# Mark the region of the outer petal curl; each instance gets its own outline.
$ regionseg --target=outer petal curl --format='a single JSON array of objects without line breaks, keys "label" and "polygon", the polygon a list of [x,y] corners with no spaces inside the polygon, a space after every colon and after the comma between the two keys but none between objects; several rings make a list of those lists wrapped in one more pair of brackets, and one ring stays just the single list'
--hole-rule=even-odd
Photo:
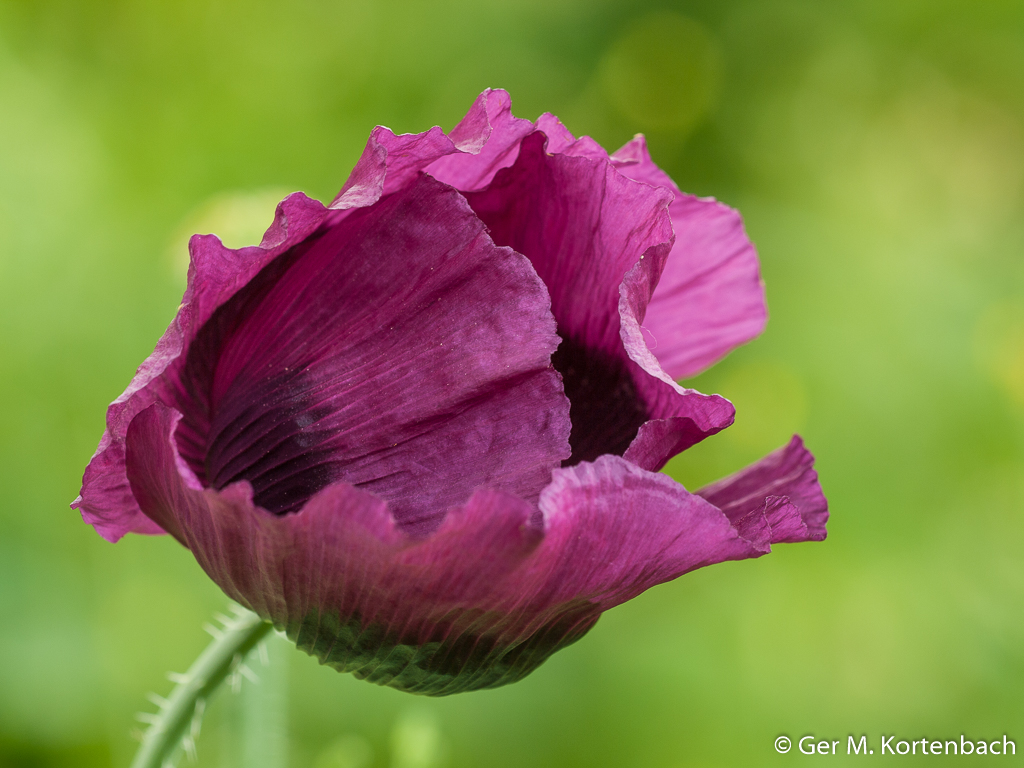
[{"label": "outer petal curl", "polygon": [[131,493],[125,473],[125,435],[133,417],[155,402],[166,401],[171,395],[160,378],[168,367],[184,358],[196,334],[216,310],[274,259],[309,236],[321,223],[326,213],[322,204],[295,192],[278,205],[274,221],[260,245],[233,250],[224,247],[217,237],[196,235],[189,242],[191,259],[186,290],[176,316],[159,341],[155,350],[141,365],[125,391],[109,406],[106,417],[106,428],[99,445],[84,474],[81,494],[72,505],[106,540],[116,541],[129,532],[155,534],[163,532],[142,512]]},{"label": "outer petal curl", "polygon": [[818,482],[817,472],[813,469],[814,457],[805,447],[801,438],[795,434],[790,442],[746,468],[701,489],[697,493],[721,509],[734,522],[752,514],[764,514],[772,526],[772,543],[811,541],[825,540],[827,534],[826,525],[829,515],[827,501]]}]

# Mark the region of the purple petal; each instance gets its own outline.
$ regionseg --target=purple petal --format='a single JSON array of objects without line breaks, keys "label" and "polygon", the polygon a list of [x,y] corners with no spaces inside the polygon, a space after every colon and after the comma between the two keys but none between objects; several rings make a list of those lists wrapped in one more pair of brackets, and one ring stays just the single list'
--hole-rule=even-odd
[{"label": "purple petal", "polygon": [[116,541],[129,532],[157,534],[162,532],[141,511],[131,493],[125,474],[124,436],[132,419],[147,406],[170,396],[162,376],[168,367],[182,359],[199,330],[217,309],[275,258],[306,238],[320,224],[327,212],[321,203],[295,192],[278,205],[274,221],[260,245],[236,250],[225,248],[215,235],[193,236],[189,245],[191,256],[187,288],[177,314],[152,353],[141,365],[128,387],[108,408],[104,435],[84,474],[82,492],[72,505],[107,540]]},{"label": "purple petal", "polygon": [[593,349],[611,352],[619,348],[617,312],[619,286],[626,273],[652,247],[667,251],[672,235],[667,209],[671,194],[632,182],[619,174],[605,161],[545,152],[546,135],[537,131],[522,141],[516,164],[499,172],[487,190],[466,194],[472,208],[488,226],[496,243],[510,246],[529,258],[551,292],[552,308],[561,331]]},{"label": "purple petal", "polygon": [[480,95],[464,119],[452,130],[450,137],[460,151],[440,158],[428,166],[426,170],[437,179],[451,185],[464,192],[481,190],[488,185],[499,170],[511,166],[516,160],[522,139],[538,130],[548,137],[547,152],[609,161],[607,152],[590,137],[575,138],[556,117],[548,113],[541,115],[535,123],[514,117],[511,112],[511,99],[506,91],[488,89]]},{"label": "purple petal", "polygon": [[768,527],[763,518],[749,520],[742,531],[737,529],[722,512],[665,475],[648,472],[619,457],[604,456],[595,461],[557,470],[551,484],[540,497],[545,519],[545,539],[537,554],[537,561],[554,567],[547,579],[553,591],[548,600],[558,601],[580,596],[600,604],[602,611],[633,598],[651,586],[671,580],[694,569],[720,562],[760,556],[768,551]]},{"label": "purple petal", "polygon": [[[410,136],[375,128],[353,173],[329,208],[298,194],[285,199],[261,246],[230,251],[213,236],[193,238],[188,290],[174,322],[126,391],[108,410],[108,428],[86,474],[78,507],[105,537],[115,540],[128,531],[173,534],[227,594],[284,629],[297,645],[336,669],[405,690],[438,695],[514,682],[593,626],[602,611],[700,566],[765,554],[773,542],[824,538],[828,514],[810,455],[798,440],[738,474],[694,494],[654,471],[672,455],[732,423],[732,404],[678,386],[673,376],[713,360],[765,319],[756,259],[734,211],[680,194],[635,140],[612,159],[591,138],[577,139],[551,114],[533,123],[513,117],[504,91],[485,91],[448,137],[438,128]],[[678,317],[695,332],[685,338],[674,330]]]},{"label": "purple petal", "polygon": [[410,183],[417,173],[424,170],[440,181],[462,190],[476,189],[487,185],[498,170],[512,164],[518,152],[520,140],[534,129],[530,121],[513,117],[511,110],[511,101],[507,91],[487,89],[478,97],[463,120],[447,136],[438,126],[424,133],[397,135],[382,126],[375,128],[356,167],[330,207],[339,210],[371,205],[383,195],[395,191]]},{"label": "purple petal", "polygon": [[634,376],[644,401],[648,404],[650,420],[641,425],[623,456],[643,469],[657,472],[673,456],[733,423],[735,412],[731,402],[719,396],[706,396],[694,390],[681,387],[662,369],[660,362],[647,346],[643,331],[644,314],[658,281],[657,262],[642,260],[627,274],[620,287],[619,310],[621,340],[632,366],[647,375]]},{"label": "purple petal", "polygon": [[505,92],[487,89],[478,97],[463,120],[447,135],[437,126],[423,133],[397,135],[381,125],[374,129],[361,156],[349,178],[330,205],[331,209],[344,210],[372,205],[383,195],[393,192],[411,183],[419,172],[426,170],[439,180],[463,190],[474,184],[485,184],[499,168],[512,162],[520,139],[530,131],[532,123],[511,116],[509,95]]},{"label": "purple petal", "polygon": [[433,162],[425,169],[434,177],[463,191],[479,189],[488,185],[497,171],[512,164],[518,154],[520,141],[535,129],[531,121],[514,117],[511,112],[511,99],[506,91],[488,89],[479,96],[464,119],[452,130],[450,137],[460,152],[448,155]]},{"label": "purple petal", "polygon": [[763,331],[767,318],[767,311],[756,251],[746,236],[740,216],[736,211],[710,198],[700,198],[680,192],[672,180],[652,162],[642,135],[638,136],[611,157],[619,172],[630,178],[672,191],[674,195],[670,211],[676,239],[643,320],[648,342],[661,364],[674,380],[694,376],[721,358],[732,349],[754,338]]},{"label": "purple petal", "polygon": [[558,343],[546,289],[525,257],[494,244],[459,193],[423,174],[415,184],[382,199],[372,207],[327,220],[316,235],[283,256],[220,308],[198,335],[184,365],[167,374],[176,383],[176,405],[185,417],[178,431],[179,451],[202,482],[219,489],[244,478],[253,485],[256,504],[276,513],[295,512],[318,490],[340,479],[385,498],[402,525],[427,530],[449,508],[463,503],[482,484],[534,501],[568,451],[568,404],[549,358]]},{"label": "purple petal", "polygon": [[478,490],[465,506],[452,510],[438,529],[424,539],[409,538],[393,520],[384,501],[342,482],[321,490],[296,514],[277,517],[254,505],[250,486],[243,481],[219,491],[202,489],[176,450],[173,434],[181,419],[177,412],[157,403],[136,416],[127,434],[127,469],[133,491],[148,514],[188,545],[205,571],[232,597],[283,628],[298,645],[331,666],[381,684],[436,695],[504,684],[523,677],[556,650],[580,638],[596,621],[600,612],[687,571],[724,560],[759,556],[768,550],[768,527],[763,517],[751,516],[741,532],[718,509],[666,477],[644,471],[615,456],[557,471],[540,499],[543,527],[533,522],[533,506],[491,488]]},{"label": "purple petal", "polygon": [[623,454],[647,420],[671,420],[677,433],[672,445],[686,447],[732,423],[732,409],[726,400],[678,388],[651,357],[640,361],[620,336],[620,288],[629,271],[638,266],[650,290],[636,289],[631,295],[641,316],[673,239],[668,211],[673,193],[632,181],[619,174],[592,142],[573,139],[557,121],[546,116],[538,122],[554,132],[556,145],[575,154],[551,154],[545,134],[538,131],[523,139],[515,164],[498,172],[489,188],[466,195],[475,212],[484,220],[496,242],[526,255],[548,287],[562,343],[553,359],[571,403],[573,463],[607,454]]},{"label": "purple petal", "polygon": [[721,509],[733,521],[753,512],[763,513],[771,524],[771,543],[785,542],[816,541],[825,539],[828,506],[813,468],[814,456],[805,448],[800,436],[794,436],[789,444],[777,450],[741,471],[701,489],[697,493]]},{"label": "purple petal", "polygon": [[339,211],[367,207],[378,201],[383,195],[399,190],[413,182],[419,173],[438,158],[458,151],[454,144],[438,126],[423,133],[397,135],[383,126],[378,126],[372,132],[364,151],[348,179],[329,207]]},{"label": "purple petal", "polygon": [[549,113],[545,113],[539,117],[536,123],[536,129],[542,132],[548,137],[546,149],[549,153],[580,157],[585,157],[603,162],[609,162],[609,157],[605,149],[589,136],[584,136],[577,139],[561,122],[558,118]]}]

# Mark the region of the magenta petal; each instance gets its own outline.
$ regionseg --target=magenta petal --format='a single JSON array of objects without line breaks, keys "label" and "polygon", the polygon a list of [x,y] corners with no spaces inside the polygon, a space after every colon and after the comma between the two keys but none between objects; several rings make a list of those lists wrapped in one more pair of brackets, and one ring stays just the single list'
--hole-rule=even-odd
[{"label": "magenta petal", "polygon": [[189,243],[191,257],[187,288],[176,316],[158,343],[155,350],[141,365],[128,387],[108,408],[104,435],[84,474],[81,494],[72,505],[107,540],[116,541],[129,532],[156,534],[162,532],[139,508],[130,491],[124,469],[124,437],[132,418],[152,403],[172,397],[161,377],[168,368],[181,360],[198,331],[217,309],[275,258],[307,237],[323,220],[326,210],[320,203],[295,192],[278,205],[274,221],[260,245],[235,250],[224,247],[217,237],[195,235]]},{"label": "magenta petal", "polygon": [[479,96],[466,116],[450,133],[451,140],[460,151],[438,159],[425,168],[432,176],[463,191],[475,190],[485,187],[499,170],[512,164],[518,154],[520,141],[535,129],[531,121],[514,117],[511,112],[511,99],[506,91],[488,89]]},{"label": "magenta petal", "polygon": [[695,372],[760,331],[766,318],[756,257],[734,210],[682,194],[650,160],[641,137],[610,158],[594,140],[574,137],[552,114],[531,122],[514,118],[504,91],[485,91],[449,136],[438,128],[410,136],[375,128],[358,163],[329,209],[297,193],[284,200],[260,246],[231,251],[212,235],[192,238],[188,288],[175,320],[125,392],[108,408],[107,427],[74,506],[111,541],[129,531],[173,534],[227,594],[285,631],[297,646],[338,670],[407,691],[436,695],[513,683],[590,629],[603,611],[700,566],[766,554],[773,542],[824,539],[828,512],[810,456],[799,439],[735,475],[694,494],[656,471],[674,454],[732,423],[730,402],[680,387],[674,378]]},{"label": "magenta petal", "polygon": [[619,349],[617,311],[619,286],[626,273],[652,247],[667,251],[673,235],[667,209],[672,193],[632,182],[615,171],[607,161],[545,152],[546,135],[537,131],[522,141],[516,164],[499,172],[487,190],[466,194],[473,209],[488,226],[496,243],[509,246],[528,257],[549,289],[560,332],[593,349],[611,352]]},{"label": "magenta petal", "polygon": [[[129,387],[108,409],[106,431],[84,475],[81,496],[71,505],[106,538],[114,542],[127,532],[156,533],[162,532],[141,512],[130,493],[124,471],[124,434],[134,415],[155,401],[175,403],[179,395],[162,374],[172,365],[182,365],[196,334],[216,311],[272,261],[310,236],[329,214],[336,223],[358,208],[373,205],[383,195],[414,183],[420,171],[447,154],[483,152],[484,164],[491,155],[499,155],[503,141],[512,146],[531,123],[510,117],[507,94],[501,91],[484,93],[450,139],[437,128],[417,135],[396,136],[384,128],[375,129],[356,168],[332,205],[333,214],[316,201],[296,192],[279,205],[276,218],[259,246],[235,250],[225,248],[215,236],[195,236],[190,243],[191,261],[188,287],[177,315],[152,355],[144,361]],[[486,115],[495,114],[492,128]]]},{"label": "magenta petal", "polygon": [[396,191],[411,183],[422,170],[438,158],[458,151],[454,144],[438,126],[420,134],[407,134],[397,135],[385,127],[379,126],[372,131],[363,153],[342,189],[329,206],[333,210],[346,210],[371,206],[383,195]]},{"label": "magenta petal", "polygon": [[219,309],[194,342],[185,365],[170,372],[179,393],[175,403],[185,417],[178,431],[179,450],[205,484],[220,488],[243,479],[253,484],[256,504],[276,513],[295,512],[318,490],[340,479],[387,499],[396,518],[418,530],[429,528],[451,507],[463,504],[477,486],[487,485],[534,501],[568,451],[568,404],[549,358],[558,343],[546,289],[524,256],[493,244],[480,221],[456,191],[422,173],[415,183],[337,221],[332,216],[315,235],[280,259]]},{"label": "magenta petal", "polygon": [[536,123],[536,129],[544,133],[547,137],[546,150],[550,153],[570,156],[585,157],[605,163],[610,161],[605,149],[593,139],[588,136],[577,138],[563,125],[559,119],[547,112],[539,117]]},{"label": "magenta petal", "polygon": [[459,151],[439,158],[425,169],[437,179],[451,185],[464,192],[478,191],[489,185],[498,171],[511,165],[516,161],[520,148],[520,142],[529,134],[539,130],[547,136],[547,152],[573,156],[581,156],[608,162],[607,152],[590,137],[575,138],[556,117],[545,112],[535,123],[514,117],[511,112],[511,99],[506,91],[488,89],[479,96],[467,115],[450,133],[450,137]]},{"label": "magenta petal", "polygon": [[826,524],[829,516],[827,503],[817,479],[817,473],[813,468],[814,456],[805,448],[800,436],[794,436],[788,444],[741,471],[701,489],[697,493],[721,509],[732,519],[738,519],[754,511],[763,512],[772,527],[771,543],[785,542],[818,541],[826,538]]},{"label": "magenta petal", "polygon": [[[497,243],[513,247],[531,260],[552,295],[552,309],[563,341],[553,359],[571,403],[573,463],[607,454],[621,454],[631,445],[642,425],[650,419],[675,419],[672,445],[686,447],[732,423],[732,407],[724,400],[681,389],[654,362],[639,361],[633,351],[624,346],[620,328],[620,290],[627,273],[637,267],[647,281],[647,292],[634,290],[635,312],[643,313],[673,239],[667,208],[672,199],[672,191],[653,188],[621,176],[592,142],[575,140],[555,119],[545,116],[537,123],[553,132],[554,141],[538,130],[523,140],[515,164],[498,172],[486,190],[466,194],[472,207],[488,226]],[[667,459],[658,455],[645,463],[651,468]],[[573,154],[551,154],[551,143]]]},{"label": "magenta petal", "polygon": [[639,393],[647,405],[650,420],[642,424],[623,456],[647,471],[658,471],[673,456],[733,423],[735,410],[729,401],[717,395],[703,395],[695,390],[682,388],[666,373],[646,343],[643,325],[645,312],[658,280],[657,264],[643,259],[627,274],[620,287],[619,310],[621,341],[633,367],[647,375],[635,375]]},{"label": "magenta petal", "polygon": [[673,379],[690,377],[705,369],[737,346],[751,340],[763,331],[767,318],[767,311],[756,251],[747,237],[739,213],[711,198],[700,198],[682,193],[670,178],[652,162],[642,135],[638,136],[611,157],[620,174],[674,192],[670,211],[676,239],[644,318],[649,345],[661,364]]},{"label": "magenta petal", "polygon": [[462,190],[476,189],[487,185],[498,170],[512,164],[518,152],[520,140],[534,129],[530,121],[513,117],[511,110],[511,101],[506,91],[488,89],[478,97],[463,120],[447,136],[438,126],[424,133],[396,135],[384,126],[375,128],[354,171],[329,207],[340,210],[371,205],[383,195],[399,189],[411,182],[417,173],[424,170],[440,181]]},{"label": "magenta petal", "polygon": [[768,527],[764,519],[751,518],[741,531],[719,510],[665,475],[645,471],[620,457],[604,456],[596,461],[557,470],[551,483],[541,496],[541,508],[545,516],[545,539],[535,559],[552,567],[546,579],[553,590],[550,600],[561,601],[577,595],[597,603],[605,610],[632,598],[652,586],[671,580],[694,569],[720,562],[760,556],[768,551]]}]

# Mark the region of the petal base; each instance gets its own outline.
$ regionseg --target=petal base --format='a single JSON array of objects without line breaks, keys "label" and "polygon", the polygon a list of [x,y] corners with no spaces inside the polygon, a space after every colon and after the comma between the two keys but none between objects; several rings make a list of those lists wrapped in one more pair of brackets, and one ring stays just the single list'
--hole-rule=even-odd
[{"label": "petal base", "polygon": [[365,623],[358,615],[343,620],[337,613],[312,613],[300,623],[285,628],[286,634],[300,648],[337,671],[351,673],[359,679],[413,693],[438,696],[502,686],[520,680],[536,669],[553,653],[577,641],[596,623],[602,610],[597,604],[581,600],[574,604],[561,607],[558,617],[541,631],[512,646],[503,640],[500,632],[489,628],[507,623],[509,618],[496,612],[465,611],[455,616],[451,622],[438,624],[431,638],[424,643],[414,636],[405,638],[386,625]]}]

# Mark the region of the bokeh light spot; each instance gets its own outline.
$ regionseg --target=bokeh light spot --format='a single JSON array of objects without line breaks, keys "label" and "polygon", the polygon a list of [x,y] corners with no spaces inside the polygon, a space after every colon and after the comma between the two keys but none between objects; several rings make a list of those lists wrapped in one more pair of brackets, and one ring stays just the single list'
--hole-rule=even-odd
[{"label": "bokeh light spot", "polygon": [[216,234],[227,248],[237,248],[259,244],[266,230],[273,222],[277,204],[283,200],[292,190],[274,187],[255,190],[226,192],[211,197],[192,210],[175,230],[168,248],[168,255],[175,273],[185,277],[189,261],[188,242],[192,234]]},{"label": "bokeh light spot", "polygon": [[347,734],[334,741],[318,755],[312,768],[369,768],[373,763],[373,749],[369,742],[364,738],[356,734]]},{"label": "bokeh light spot", "polygon": [[439,719],[433,711],[417,708],[405,712],[394,725],[391,736],[391,768],[437,768],[444,764],[447,748],[441,731]]},{"label": "bokeh light spot", "polygon": [[658,12],[643,17],[633,24],[609,48],[602,61],[600,74],[606,97],[622,115],[640,130],[672,130],[684,132],[695,126],[714,106],[720,81],[721,55],[715,40],[703,25],[682,15],[670,12]]},{"label": "bokeh light spot", "polygon": [[1024,302],[1007,302],[993,303],[982,315],[977,324],[975,332],[975,346],[976,358],[982,369],[990,378],[1009,398],[1016,407],[1024,408]]}]

